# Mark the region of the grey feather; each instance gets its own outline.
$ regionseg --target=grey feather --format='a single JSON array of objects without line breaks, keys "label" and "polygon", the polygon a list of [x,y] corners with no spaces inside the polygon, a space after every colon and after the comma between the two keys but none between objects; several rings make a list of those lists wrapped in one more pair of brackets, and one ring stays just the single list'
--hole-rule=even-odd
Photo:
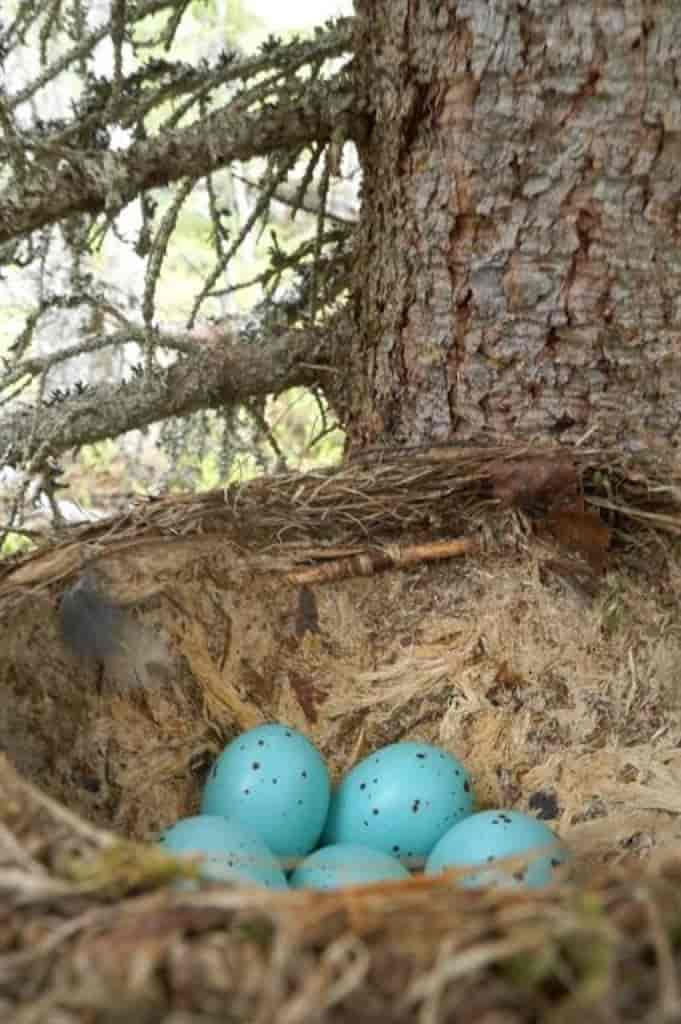
[{"label": "grey feather", "polygon": [[77,656],[101,661],[124,652],[124,634],[128,617],[126,611],[100,591],[95,578],[90,574],[84,574],[76,584],[64,593],[61,601],[60,614],[62,636],[66,644]]}]

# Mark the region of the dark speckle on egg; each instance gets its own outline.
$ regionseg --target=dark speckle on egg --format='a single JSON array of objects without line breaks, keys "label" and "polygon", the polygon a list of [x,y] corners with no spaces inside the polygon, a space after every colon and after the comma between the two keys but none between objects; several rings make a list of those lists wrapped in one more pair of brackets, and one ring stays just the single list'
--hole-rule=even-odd
[{"label": "dark speckle on egg", "polygon": [[249,788],[245,788],[243,791],[244,795],[248,796],[249,794],[250,796],[250,790]]},{"label": "dark speckle on egg", "polygon": [[255,760],[252,764],[252,769],[257,771],[260,767],[260,763],[256,761]]},{"label": "dark speckle on egg", "polygon": [[273,779],[272,777],[272,782],[275,786],[278,782],[278,779],[275,777]]},{"label": "dark speckle on egg", "polygon": [[425,760],[427,756],[425,753],[420,752],[416,754],[417,759],[424,760]]},{"label": "dark speckle on egg", "polygon": [[363,783],[360,784],[359,789],[361,790],[365,790],[367,784],[363,782]]},{"label": "dark speckle on egg", "polygon": [[554,858],[551,858],[551,865],[554,869],[555,868],[559,867],[562,862],[558,859]]},{"label": "dark speckle on egg", "polygon": [[486,860],[489,864],[489,862],[493,862],[495,860],[495,856],[492,854],[491,854],[487,856]]},{"label": "dark speckle on egg", "polygon": [[396,844],[394,845],[393,845],[392,849],[394,853],[399,853],[400,849],[400,846]]},{"label": "dark speckle on egg", "polygon": [[307,771],[303,770],[301,772],[301,777],[306,779],[307,777]]},{"label": "dark speckle on egg", "polygon": [[379,809],[377,808],[373,808],[372,810],[372,814],[376,817],[379,813]]},{"label": "dark speckle on egg", "polygon": [[412,804],[412,810],[413,814],[418,812],[420,808],[421,802],[419,799],[415,799]]},{"label": "dark speckle on egg", "polygon": [[265,741],[262,739],[257,740],[258,746],[262,747],[265,745]]}]

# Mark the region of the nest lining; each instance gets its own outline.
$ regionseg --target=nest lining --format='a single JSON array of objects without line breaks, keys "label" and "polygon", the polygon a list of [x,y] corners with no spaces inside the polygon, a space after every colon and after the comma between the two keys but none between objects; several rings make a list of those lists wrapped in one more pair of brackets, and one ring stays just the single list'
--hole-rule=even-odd
[{"label": "nest lining", "polygon": [[[674,537],[681,524],[676,467],[650,455],[487,445],[370,456],[337,473],[277,478],[206,495],[139,502],[126,516],[76,529],[2,568],[0,608],[7,629],[1,676],[9,695],[0,729],[11,758],[0,761],[0,879],[5,925],[0,950],[0,1009],[19,1021],[139,1020],[180,1022],[349,1020],[500,1021],[676,1019],[680,1011],[678,948],[681,920],[681,855],[677,855],[681,727],[674,690],[681,654],[677,612],[681,573]],[[192,775],[234,731],[269,717],[285,717],[319,742],[337,774],[380,743],[413,736],[442,742],[470,766],[481,801],[555,811],[554,825],[581,853],[582,874],[546,893],[470,893],[441,878],[323,895],[212,889],[182,895],[168,888],[178,864],[131,841],[192,808],[200,781]],[[158,640],[157,658],[141,686],[124,681],[129,665],[112,665],[104,681],[68,661],[55,640],[54,596],[63,584],[93,562],[103,569],[113,594],[140,607],[140,636]],[[28,720],[35,736],[28,754],[10,746]],[[408,563],[409,572],[371,574]]]}]

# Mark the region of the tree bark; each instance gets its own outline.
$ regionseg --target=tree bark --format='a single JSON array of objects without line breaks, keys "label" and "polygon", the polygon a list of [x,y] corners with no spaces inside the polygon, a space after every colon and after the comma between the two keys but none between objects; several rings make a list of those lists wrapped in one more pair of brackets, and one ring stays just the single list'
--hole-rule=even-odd
[{"label": "tree bark", "polygon": [[351,443],[361,446],[389,439],[414,443],[477,435],[488,429],[499,435],[581,437],[629,445],[674,444],[681,411],[681,222],[678,211],[681,186],[681,7],[676,0],[531,0],[422,0],[356,0],[356,67],[358,94],[372,99],[373,128],[359,145],[364,177],[354,308],[356,330],[349,356],[352,391],[346,395]]}]

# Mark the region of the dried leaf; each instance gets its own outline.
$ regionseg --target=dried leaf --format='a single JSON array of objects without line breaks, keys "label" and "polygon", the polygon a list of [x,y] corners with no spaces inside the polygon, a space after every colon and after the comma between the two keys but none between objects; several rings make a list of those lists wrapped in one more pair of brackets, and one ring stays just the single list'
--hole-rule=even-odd
[{"label": "dried leaf", "polygon": [[596,511],[586,507],[582,497],[572,502],[564,503],[552,509],[547,518],[548,528],[562,546],[578,553],[586,560],[594,572],[600,574],[605,570],[607,562],[607,552],[610,542],[610,531]]},{"label": "dried leaf", "polygon": [[493,495],[507,505],[526,506],[539,502],[551,504],[577,494],[578,484],[577,470],[574,460],[564,452],[553,455],[543,455],[508,461],[500,460],[491,464],[490,471]]}]

